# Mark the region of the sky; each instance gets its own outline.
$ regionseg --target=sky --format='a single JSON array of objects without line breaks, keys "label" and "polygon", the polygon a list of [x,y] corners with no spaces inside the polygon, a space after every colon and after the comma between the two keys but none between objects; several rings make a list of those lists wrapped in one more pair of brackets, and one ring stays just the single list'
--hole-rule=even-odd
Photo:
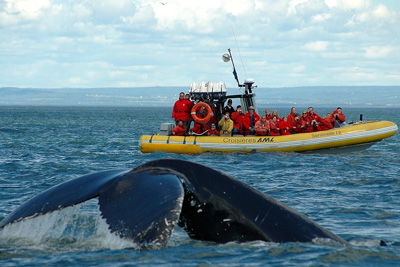
[{"label": "sky", "polygon": [[230,47],[241,83],[246,78],[253,78],[260,87],[334,86],[400,85],[400,0],[235,0],[117,0],[0,0],[0,87],[69,88],[187,86],[196,81],[224,81],[228,87],[236,85],[232,75],[232,65],[222,61],[222,56]]}]

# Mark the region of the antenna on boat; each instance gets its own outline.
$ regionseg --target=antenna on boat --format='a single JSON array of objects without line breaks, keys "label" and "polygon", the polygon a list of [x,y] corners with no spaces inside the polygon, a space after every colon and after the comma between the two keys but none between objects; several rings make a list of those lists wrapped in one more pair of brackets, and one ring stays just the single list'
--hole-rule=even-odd
[{"label": "antenna on boat", "polygon": [[241,95],[238,96],[241,100],[243,110],[247,111],[251,106],[254,107],[256,106],[255,98],[255,94],[253,94],[252,89],[253,88],[258,86],[253,86],[255,80],[251,79],[247,79],[246,77],[244,84],[240,84],[236,70],[235,65],[232,58],[231,49],[229,48],[227,53],[223,54],[222,58],[224,62],[227,62],[232,61],[233,70],[233,74],[238,84],[238,88],[243,87],[245,88],[245,93]]},{"label": "antenna on boat", "polygon": [[245,75],[246,80],[247,79],[247,75],[243,62],[240,51],[237,40],[236,35],[234,31],[233,25],[232,27],[231,25],[232,32],[235,39],[235,41],[239,55],[242,65],[243,70]]},{"label": "antenna on boat", "polygon": [[231,49],[229,48],[228,50],[229,54],[227,53],[223,54],[222,58],[224,62],[228,62],[231,61],[233,66],[233,73],[234,77],[236,80],[238,84],[238,87],[244,87],[244,85],[240,84],[237,73],[233,59],[231,53]]}]

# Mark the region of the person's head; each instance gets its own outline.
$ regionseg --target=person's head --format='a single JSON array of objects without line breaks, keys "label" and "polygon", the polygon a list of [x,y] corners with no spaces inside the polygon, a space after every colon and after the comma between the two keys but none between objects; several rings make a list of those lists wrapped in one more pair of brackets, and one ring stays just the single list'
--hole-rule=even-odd
[{"label": "person's head", "polygon": [[272,116],[278,116],[278,111],[276,110],[274,110],[272,114]]},{"label": "person's head", "polygon": [[305,118],[307,117],[307,112],[305,111],[302,112],[302,117]]},{"label": "person's head", "polygon": [[178,125],[183,126],[183,122],[184,121],[180,120],[178,121]]},{"label": "person's head", "polygon": [[327,113],[326,116],[326,118],[331,118],[331,113]]},{"label": "person's head", "polygon": [[232,104],[232,99],[228,99],[228,105],[231,106]]},{"label": "person's head", "polygon": [[179,99],[184,99],[185,97],[185,93],[184,92],[180,92],[179,97]]},{"label": "person's head", "polygon": [[185,97],[185,99],[190,100],[190,94],[186,94]]},{"label": "person's head", "polygon": [[267,109],[266,108],[265,113],[267,116],[270,115],[270,111],[271,110]]},{"label": "person's head", "polygon": [[236,111],[238,112],[242,112],[242,108],[241,105],[238,105]]},{"label": "person's head", "polygon": [[255,107],[251,106],[249,108],[249,113],[252,114],[254,113],[254,108]]},{"label": "person's head", "polygon": [[296,108],[294,107],[291,108],[291,113],[295,114],[296,112]]},{"label": "person's head", "polygon": [[229,114],[231,113],[227,112],[226,112],[224,117],[225,117],[226,120],[229,119]]},{"label": "person's head", "polygon": [[265,122],[267,117],[265,116],[267,115],[262,115],[261,120],[263,122]]},{"label": "person's head", "polygon": [[313,107],[308,107],[308,111],[309,113],[313,113],[314,110]]},{"label": "person's head", "polygon": [[283,119],[286,123],[288,119],[288,117],[286,116],[284,116]]},{"label": "person's head", "polygon": [[272,119],[275,123],[277,120],[277,116],[274,115],[272,118]]},{"label": "person's head", "polygon": [[212,124],[211,125],[211,129],[214,130],[215,130],[216,127],[214,123]]},{"label": "person's head", "polygon": [[338,114],[341,114],[342,112],[342,111],[341,107],[338,107],[337,110]]}]

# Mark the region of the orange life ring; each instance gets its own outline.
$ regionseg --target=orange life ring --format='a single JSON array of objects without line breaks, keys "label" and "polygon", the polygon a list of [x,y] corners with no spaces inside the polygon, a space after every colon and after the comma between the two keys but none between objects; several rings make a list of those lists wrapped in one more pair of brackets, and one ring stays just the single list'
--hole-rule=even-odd
[{"label": "orange life ring", "polygon": [[[200,102],[193,106],[193,107],[191,111],[191,115],[195,122],[200,123],[205,123],[209,121],[212,115],[212,110],[210,106],[206,103],[202,102]],[[206,108],[207,114],[204,118],[198,116],[197,114],[202,107]]]}]

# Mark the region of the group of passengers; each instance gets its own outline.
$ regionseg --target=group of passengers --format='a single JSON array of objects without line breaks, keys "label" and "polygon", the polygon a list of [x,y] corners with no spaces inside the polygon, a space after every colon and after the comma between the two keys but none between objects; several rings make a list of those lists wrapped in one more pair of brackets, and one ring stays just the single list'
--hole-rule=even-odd
[{"label": "group of passengers", "polygon": [[[232,101],[230,98],[224,108],[224,112],[222,118],[218,121],[214,116],[206,123],[195,122],[193,127],[189,130],[197,134],[205,134],[211,136],[253,135],[260,136],[270,136],[287,135],[299,133],[306,133],[331,129],[345,122],[345,116],[342,112],[342,110],[339,106],[332,114],[328,112],[324,118],[315,113],[313,107],[309,107],[307,111],[303,111],[302,114],[296,113],[296,108],[292,107],[289,115],[279,118],[278,111],[274,110],[271,115],[269,108],[265,110],[265,115],[259,116],[255,111],[254,107],[250,106],[246,114],[242,113],[242,108],[239,104],[235,111],[232,105]],[[190,96],[181,92],[173,108],[172,116],[176,122],[176,126],[172,131],[172,135],[186,135],[190,122],[190,115],[193,104],[190,100]],[[199,115],[207,113],[202,106]]]},{"label": "group of passengers", "polygon": [[280,118],[276,110],[274,110],[271,115],[269,108],[265,110],[265,115],[262,115],[260,120],[256,121],[254,125],[254,130],[252,127],[250,134],[261,135],[261,136],[266,135],[274,136],[283,135],[287,135],[299,133],[307,133],[328,130],[345,122],[345,116],[342,112],[342,110],[339,106],[332,114],[328,112],[324,118],[315,113],[313,107],[309,107],[307,111],[303,111],[302,114],[296,113],[296,108],[292,107],[289,115]]}]

